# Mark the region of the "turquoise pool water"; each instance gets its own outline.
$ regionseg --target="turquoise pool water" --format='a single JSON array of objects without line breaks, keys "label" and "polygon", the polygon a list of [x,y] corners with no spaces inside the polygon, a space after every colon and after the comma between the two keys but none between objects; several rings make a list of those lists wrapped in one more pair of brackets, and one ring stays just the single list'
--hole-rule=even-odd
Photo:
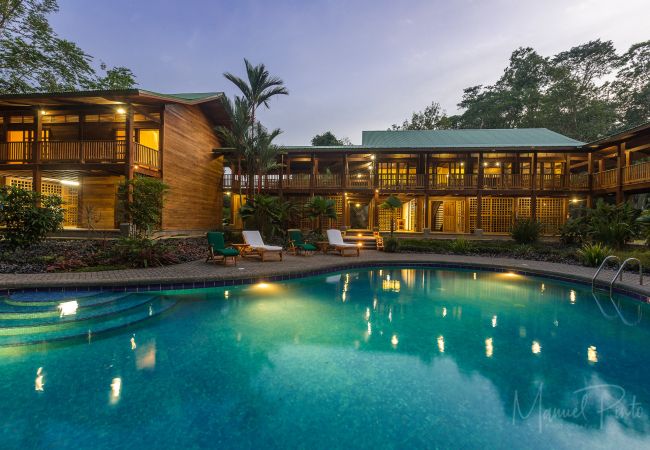
[{"label": "turquoise pool water", "polygon": [[[141,294],[19,294],[4,302],[0,320],[5,347],[0,347],[0,411],[3,448],[74,448],[78,449],[193,448],[633,448],[650,448],[650,328],[648,307],[630,299],[600,295],[598,304],[587,287],[512,274],[448,270],[388,268],[380,270],[357,270],[288,282],[228,288]],[[5,345],[26,340],[53,339],[87,328],[92,331],[79,338],[31,345]],[[119,324],[123,317],[141,322],[102,333],[98,332]],[[62,311],[58,304],[77,301],[76,307]],[[26,308],[33,308],[32,316],[24,317]]]}]

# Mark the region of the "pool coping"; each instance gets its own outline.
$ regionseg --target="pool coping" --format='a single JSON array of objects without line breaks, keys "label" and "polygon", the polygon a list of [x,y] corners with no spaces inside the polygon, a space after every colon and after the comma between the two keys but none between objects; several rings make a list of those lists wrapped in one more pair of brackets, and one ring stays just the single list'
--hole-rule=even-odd
[{"label": "pool coping", "polygon": [[[75,280],[66,279],[63,273],[60,280],[52,279],[37,281],[14,282],[12,286],[0,288],[0,295],[30,292],[73,292],[92,291],[143,292],[237,286],[265,282],[284,281],[348,270],[368,268],[401,267],[440,269],[458,269],[494,272],[510,272],[526,276],[537,276],[560,281],[591,285],[591,277],[576,271],[579,266],[528,260],[511,260],[478,256],[466,257],[457,256],[458,261],[449,260],[452,255],[426,254],[431,260],[421,260],[405,254],[385,254],[377,259],[366,260],[362,258],[354,262],[346,260],[309,269],[297,270],[273,264],[273,270],[254,274],[241,274],[241,276],[231,276],[215,272],[212,276],[192,275],[178,277],[162,276],[154,276],[137,279],[122,279],[118,276],[108,280],[79,279]],[[650,303],[650,286],[638,286],[628,282],[615,284],[614,292],[626,295],[646,303]],[[610,286],[601,279],[595,284],[600,288],[606,288]],[[445,256],[448,260],[434,260]],[[149,269],[141,269],[145,275]],[[554,267],[541,267],[545,265]]]}]

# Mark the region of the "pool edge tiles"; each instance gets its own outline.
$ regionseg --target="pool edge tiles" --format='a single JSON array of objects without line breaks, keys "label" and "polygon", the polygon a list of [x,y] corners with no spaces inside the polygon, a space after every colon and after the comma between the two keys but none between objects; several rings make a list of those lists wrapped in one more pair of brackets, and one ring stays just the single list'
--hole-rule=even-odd
[{"label": "pool edge tiles", "polygon": [[[127,281],[123,284],[111,283],[105,283],[76,285],[72,283],[63,286],[41,287],[9,288],[0,289],[0,295],[9,296],[15,293],[38,292],[80,292],[91,291],[104,292],[108,291],[117,292],[142,292],[182,290],[204,288],[214,288],[254,284],[260,282],[278,282],[315,276],[347,270],[361,269],[366,268],[370,269],[390,267],[474,270],[488,272],[510,272],[525,276],[533,276],[587,285],[592,283],[584,277],[577,274],[563,273],[547,269],[530,267],[524,269],[503,264],[496,264],[492,261],[467,263],[438,261],[438,262],[397,261],[370,261],[339,264],[312,270],[271,274],[202,280],[173,281],[159,280]],[[643,292],[644,285],[638,288],[628,285],[623,286],[619,285],[614,287],[613,291],[630,297],[644,303],[650,303],[650,297],[647,292]],[[608,288],[608,284],[602,281],[597,281],[596,286],[600,288]]]}]

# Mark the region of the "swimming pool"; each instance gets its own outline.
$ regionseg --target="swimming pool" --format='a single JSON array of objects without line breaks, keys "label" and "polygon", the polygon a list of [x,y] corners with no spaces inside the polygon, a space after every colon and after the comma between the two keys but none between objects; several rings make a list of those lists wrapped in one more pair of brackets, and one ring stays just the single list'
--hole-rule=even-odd
[{"label": "swimming pool", "polygon": [[[79,338],[37,344],[0,346],[0,407],[3,448],[343,448],[637,448],[650,446],[650,330],[647,305],[620,296],[612,303],[604,292],[595,301],[589,287],[514,274],[460,270],[386,268],[354,270],[287,282],[220,288],[152,293],[16,294],[5,304],[0,319],[7,330],[11,312],[34,308],[33,316],[21,317],[13,334],[3,331],[4,344],[40,340],[38,326],[44,326],[47,340],[71,334],[60,330],[77,330]],[[121,323],[136,322],[99,334]]]}]

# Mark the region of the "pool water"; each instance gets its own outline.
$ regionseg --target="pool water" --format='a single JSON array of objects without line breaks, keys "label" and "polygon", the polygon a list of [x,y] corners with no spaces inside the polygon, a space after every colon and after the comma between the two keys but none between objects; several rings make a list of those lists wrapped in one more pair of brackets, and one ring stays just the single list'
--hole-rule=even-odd
[{"label": "pool water", "polygon": [[[30,345],[0,346],[0,420],[2,448],[90,448],[94,449],[177,448],[617,448],[650,448],[650,313],[647,306],[631,299],[598,294],[596,302],[589,287],[506,273],[398,268],[356,270],[287,282],[187,291],[138,294],[104,303],[106,294],[19,294],[10,299],[13,308],[45,301],[38,311],[61,302],[79,301],[78,315],[100,303],[113,324],[122,316],[138,318],[137,323],[76,338]],[[55,340],[58,328],[50,324],[46,335]],[[17,343],[21,338],[12,338],[4,344]]]}]

